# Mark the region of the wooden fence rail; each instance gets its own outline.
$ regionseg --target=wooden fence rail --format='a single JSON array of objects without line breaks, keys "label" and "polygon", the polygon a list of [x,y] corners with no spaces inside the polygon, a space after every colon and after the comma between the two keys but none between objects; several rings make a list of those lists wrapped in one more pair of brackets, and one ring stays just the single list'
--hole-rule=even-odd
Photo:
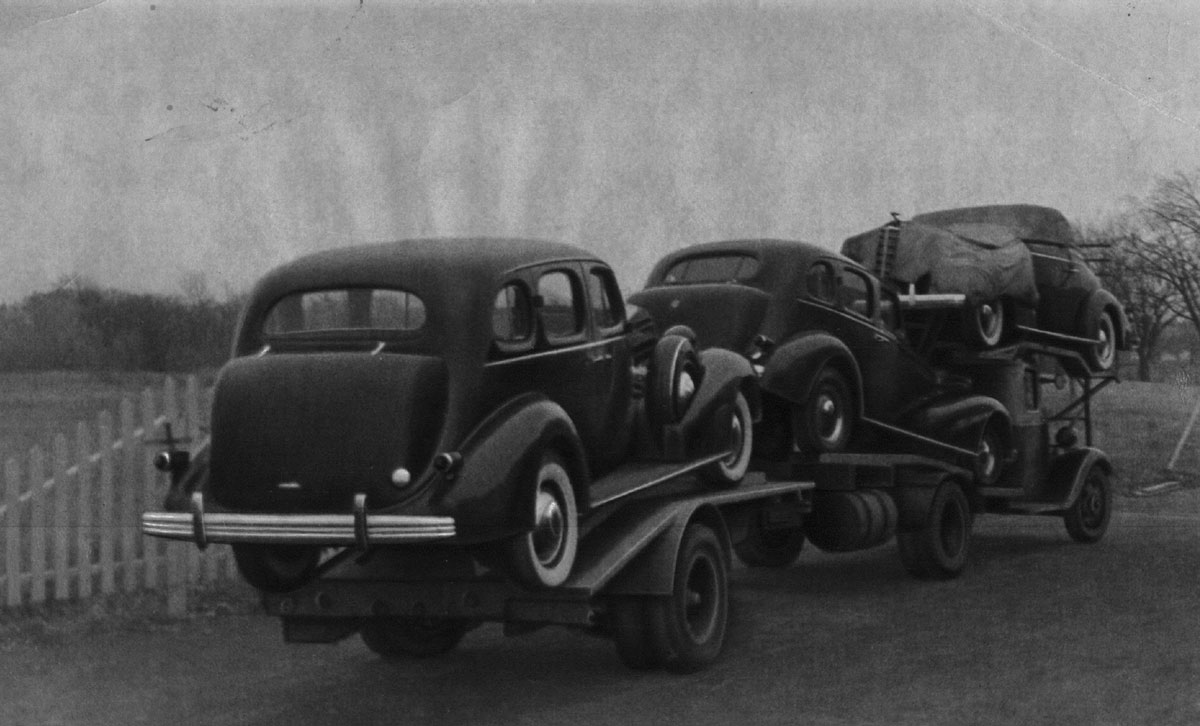
[{"label": "wooden fence rail", "polygon": [[186,612],[188,588],[201,584],[215,583],[237,576],[231,551],[228,545],[212,545],[202,553],[193,545],[141,536],[140,513],[160,507],[168,480],[152,466],[153,446],[148,443],[160,438],[168,422],[173,435],[188,440],[194,449],[205,436],[208,392],[202,392],[196,378],[188,377],[181,391],[175,378],[166,378],[161,391],[145,389],[137,403],[128,397],[121,401],[116,418],[109,412],[102,412],[94,423],[78,422],[72,443],[64,433],[56,435],[48,453],[34,446],[25,457],[12,457],[4,463],[0,503],[0,607],[36,606],[48,601],[81,600],[100,595],[147,590],[165,590],[168,613],[177,616]]}]

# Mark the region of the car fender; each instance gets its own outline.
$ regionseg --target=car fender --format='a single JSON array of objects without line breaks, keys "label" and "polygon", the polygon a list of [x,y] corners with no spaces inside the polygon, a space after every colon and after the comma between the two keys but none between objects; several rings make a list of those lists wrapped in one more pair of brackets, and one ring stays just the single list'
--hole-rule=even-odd
[{"label": "car fender", "polygon": [[826,333],[812,333],[796,338],[777,347],[772,353],[765,365],[760,380],[761,388],[796,404],[802,403],[810,396],[816,375],[825,365],[833,365],[847,377],[854,388],[857,413],[860,417],[863,411],[862,390],[862,375],[848,346],[838,338]]},{"label": "car fender", "polygon": [[1096,332],[1092,327],[1092,323],[1103,310],[1108,309],[1114,313],[1114,324],[1117,329],[1116,347],[1121,350],[1128,350],[1130,345],[1128,333],[1129,327],[1128,319],[1123,307],[1111,292],[1104,289],[1098,289],[1089,294],[1080,307],[1079,316],[1076,321],[1076,331],[1086,337],[1094,337]]},{"label": "car fender", "polygon": [[1002,419],[1005,438],[1006,457],[1012,448],[1011,418],[1006,408],[996,399],[981,394],[937,400],[919,409],[903,421],[905,427],[935,439],[967,448],[972,448],[986,423],[996,417]]},{"label": "car fender", "polygon": [[1051,460],[1046,479],[1046,498],[1052,501],[1062,502],[1065,509],[1071,505],[1081,490],[1086,473],[1092,465],[1099,465],[1108,475],[1114,473],[1111,462],[1105,453],[1093,447],[1081,447],[1069,450]]},{"label": "car fender", "polygon": [[752,418],[757,419],[762,411],[753,366],[745,357],[724,349],[712,348],[700,351],[698,355],[703,373],[692,401],[678,423],[664,427],[661,454],[671,460],[716,453],[718,447],[723,447],[728,439],[727,429],[713,425],[720,410],[731,405],[737,392],[742,391],[750,405]]},{"label": "car fender", "polygon": [[429,510],[454,516],[461,541],[490,541],[527,530],[533,526],[534,513],[532,480],[541,455],[548,449],[555,449],[563,459],[571,477],[578,502],[586,502],[588,475],[585,454],[575,425],[561,406],[543,395],[529,392],[510,400],[493,412],[468,435],[458,452],[452,452],[451,457],[461,457],[459,464],[436,480],[429,494]]}]

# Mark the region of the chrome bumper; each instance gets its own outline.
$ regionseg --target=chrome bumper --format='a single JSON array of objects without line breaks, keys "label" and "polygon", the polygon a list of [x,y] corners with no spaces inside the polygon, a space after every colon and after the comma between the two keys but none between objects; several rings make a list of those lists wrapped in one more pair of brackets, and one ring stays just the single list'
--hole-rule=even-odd
[{"label": "chrome bumper", "polygon": [[352,514],[279,514],[205,513],[202,492],[192,494],[189,512],[147,512],[142,515],[142,531],[144,535],[195,542],[202,549],[210,543],[302,544],[330,546],[358,546],[364,549],[372,545],[431,542],[456,537],[455,520],[451,517],[386,514],[368,514],[365,508],[365,495],[356,495]]}]

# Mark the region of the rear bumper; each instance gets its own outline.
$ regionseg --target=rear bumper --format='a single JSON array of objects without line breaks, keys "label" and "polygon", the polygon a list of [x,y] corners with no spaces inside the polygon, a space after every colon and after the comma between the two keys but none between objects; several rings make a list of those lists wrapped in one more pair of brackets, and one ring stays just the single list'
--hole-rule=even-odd
[{"label": "rear bumper", "polygon": [[452,517],[387,514],[368,514],[365,509],[365,494],[356,496],[352,513],[334,514],[205,513],[203,493],[192,493],[189,512],[147,512],[142,515],[142,531],[144,535],[194,542],[202,549],[210,543],[239,543],[367,547],[373,545],[432,542],[454,538],[457,534],[455,521]]}]

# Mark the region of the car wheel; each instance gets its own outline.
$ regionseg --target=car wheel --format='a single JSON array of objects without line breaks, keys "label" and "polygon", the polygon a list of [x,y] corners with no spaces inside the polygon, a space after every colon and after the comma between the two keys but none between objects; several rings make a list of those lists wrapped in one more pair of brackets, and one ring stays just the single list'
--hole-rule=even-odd
[{"label": "car wheel", "polygon": [[1111,518],[1112,500],[1112,489],[1108,474],[1098,465],[1092,463],[1085,477],[1080,492],[1070,507],[1063,516],[1065,526],[1072,539],[1082,543],[1094,543],[1102,539],[1106,532]]},{"label": "car wheel", "polygon": [[988,300],[971,305],[966,314],[967,336],[972,344],[985,348],[991,348],[997,346],[1002,340],[1005,330],[1005,317],[1004,306],[1000,300]]},{"label": "car wheel", "polygon": [[1107,372],[1115,367],[1118,356],[1116,327],[1110,312],[1104,310],[1097,319],[1092,337],[1099,341],[1096,345],[1089,347],[1087,351],[1088,364],[1094,372]]},{"label": "car wheel", "polygon": [[389,658],[403,657],[426,658],[438,656],[453,650],[459,643],[470,628],[466,621],[455,619],[394,617],[377,617],[368,619],[361,627],[360,636],[369,649],[382,656]]},{"label": "car wheel", "polygon": [[721,487],[734,487],[740,483],[748,470],[753,448],[753,419],[749,405],[743,393],[739,391],[736,395],[729,417],[729,440],[730,452],[728,456],[705,467],[702,473],[707,480]]},{"label": "car wheel", "polygon": [[728,563],[720,540],[711,527],[694,522],[685,530],[676,561],[672,593],[667,596],[651,598],[647,601],[649,633],[654,653],[668,670],[679,673],[689,673],[698,671],[714,661],[723,649],[729,616]]},{"label": "car wheel", "polygon": [[544,455],[537,469],[533,498],[534,525],[531,530],[509,541],[508,558],[514,577],[524,585],[535,588],[551,588],[562,584],[570,574],[575,559],[579,534],[577,506],[570,476],[561,458],[553,452]]},{"label": "car wheel", "polygon": [[906,570],[915,577],[922,579],[951,579],[961,574],[967,562],[973,518],[966,496],[958,483],[949,479],[942,482],[934,494],[922,527],[915,531],[897,533],[897,545],[900,558]]},{"label": "car wheel", "polygon": [[619,659],[629,668],[635,670],[651,670],[663,664],[650,638],[648,602],[647,598],[634,596],[620,596],[610,599],[608,609],[609,631],[614,641]]},{"label": "car wheel", "polygon": [[1007,454],[1004,436],[998,428],[997,418],[993,417],[987,421],[981,432],[976,448],[978,454],[975,464],[976,483],[980,486],[991,486],[998,482],[1004,472],[1005,458]]},{"label": "car wheel", "polygon": [[842,374],[835,369],[826,367],[819,372],[814,382],[811,392],[806,401],[794,407],[792,420],[794,441],[800,451],[809,454],[833,453],[844,450],[850,441],[854,422],[854,400],[850,385]]},{"label": "car wheel", "polygon": [[766,508],[760,508],[750,516],[747,526],[746,536],[734,545],[734,551],[743,563],[751,567],[763,567],[780,568],[787,567],[794,563],[801,553],[806,538],[803,528],[793,527],[778,529],[767,528],[765,520]]},{"label": "car wheel", "polygon": [[658,428],[674,424],[681,420],[691,402],[700,383],[701,367],[699,358],[691,341],[683,335],[665,335],[657,342],[651,363],[650,384],[647,394],[647,414],[653,427]]},{"label": "car wheel", "polygon": [[316,547],[300,546],[246,544],[233,544],[233,552],[236,565],[243,578],[255,588],[268,592],[285,592],[293,590],[308,582],[316,573],[320,557],[320,549]]}]

